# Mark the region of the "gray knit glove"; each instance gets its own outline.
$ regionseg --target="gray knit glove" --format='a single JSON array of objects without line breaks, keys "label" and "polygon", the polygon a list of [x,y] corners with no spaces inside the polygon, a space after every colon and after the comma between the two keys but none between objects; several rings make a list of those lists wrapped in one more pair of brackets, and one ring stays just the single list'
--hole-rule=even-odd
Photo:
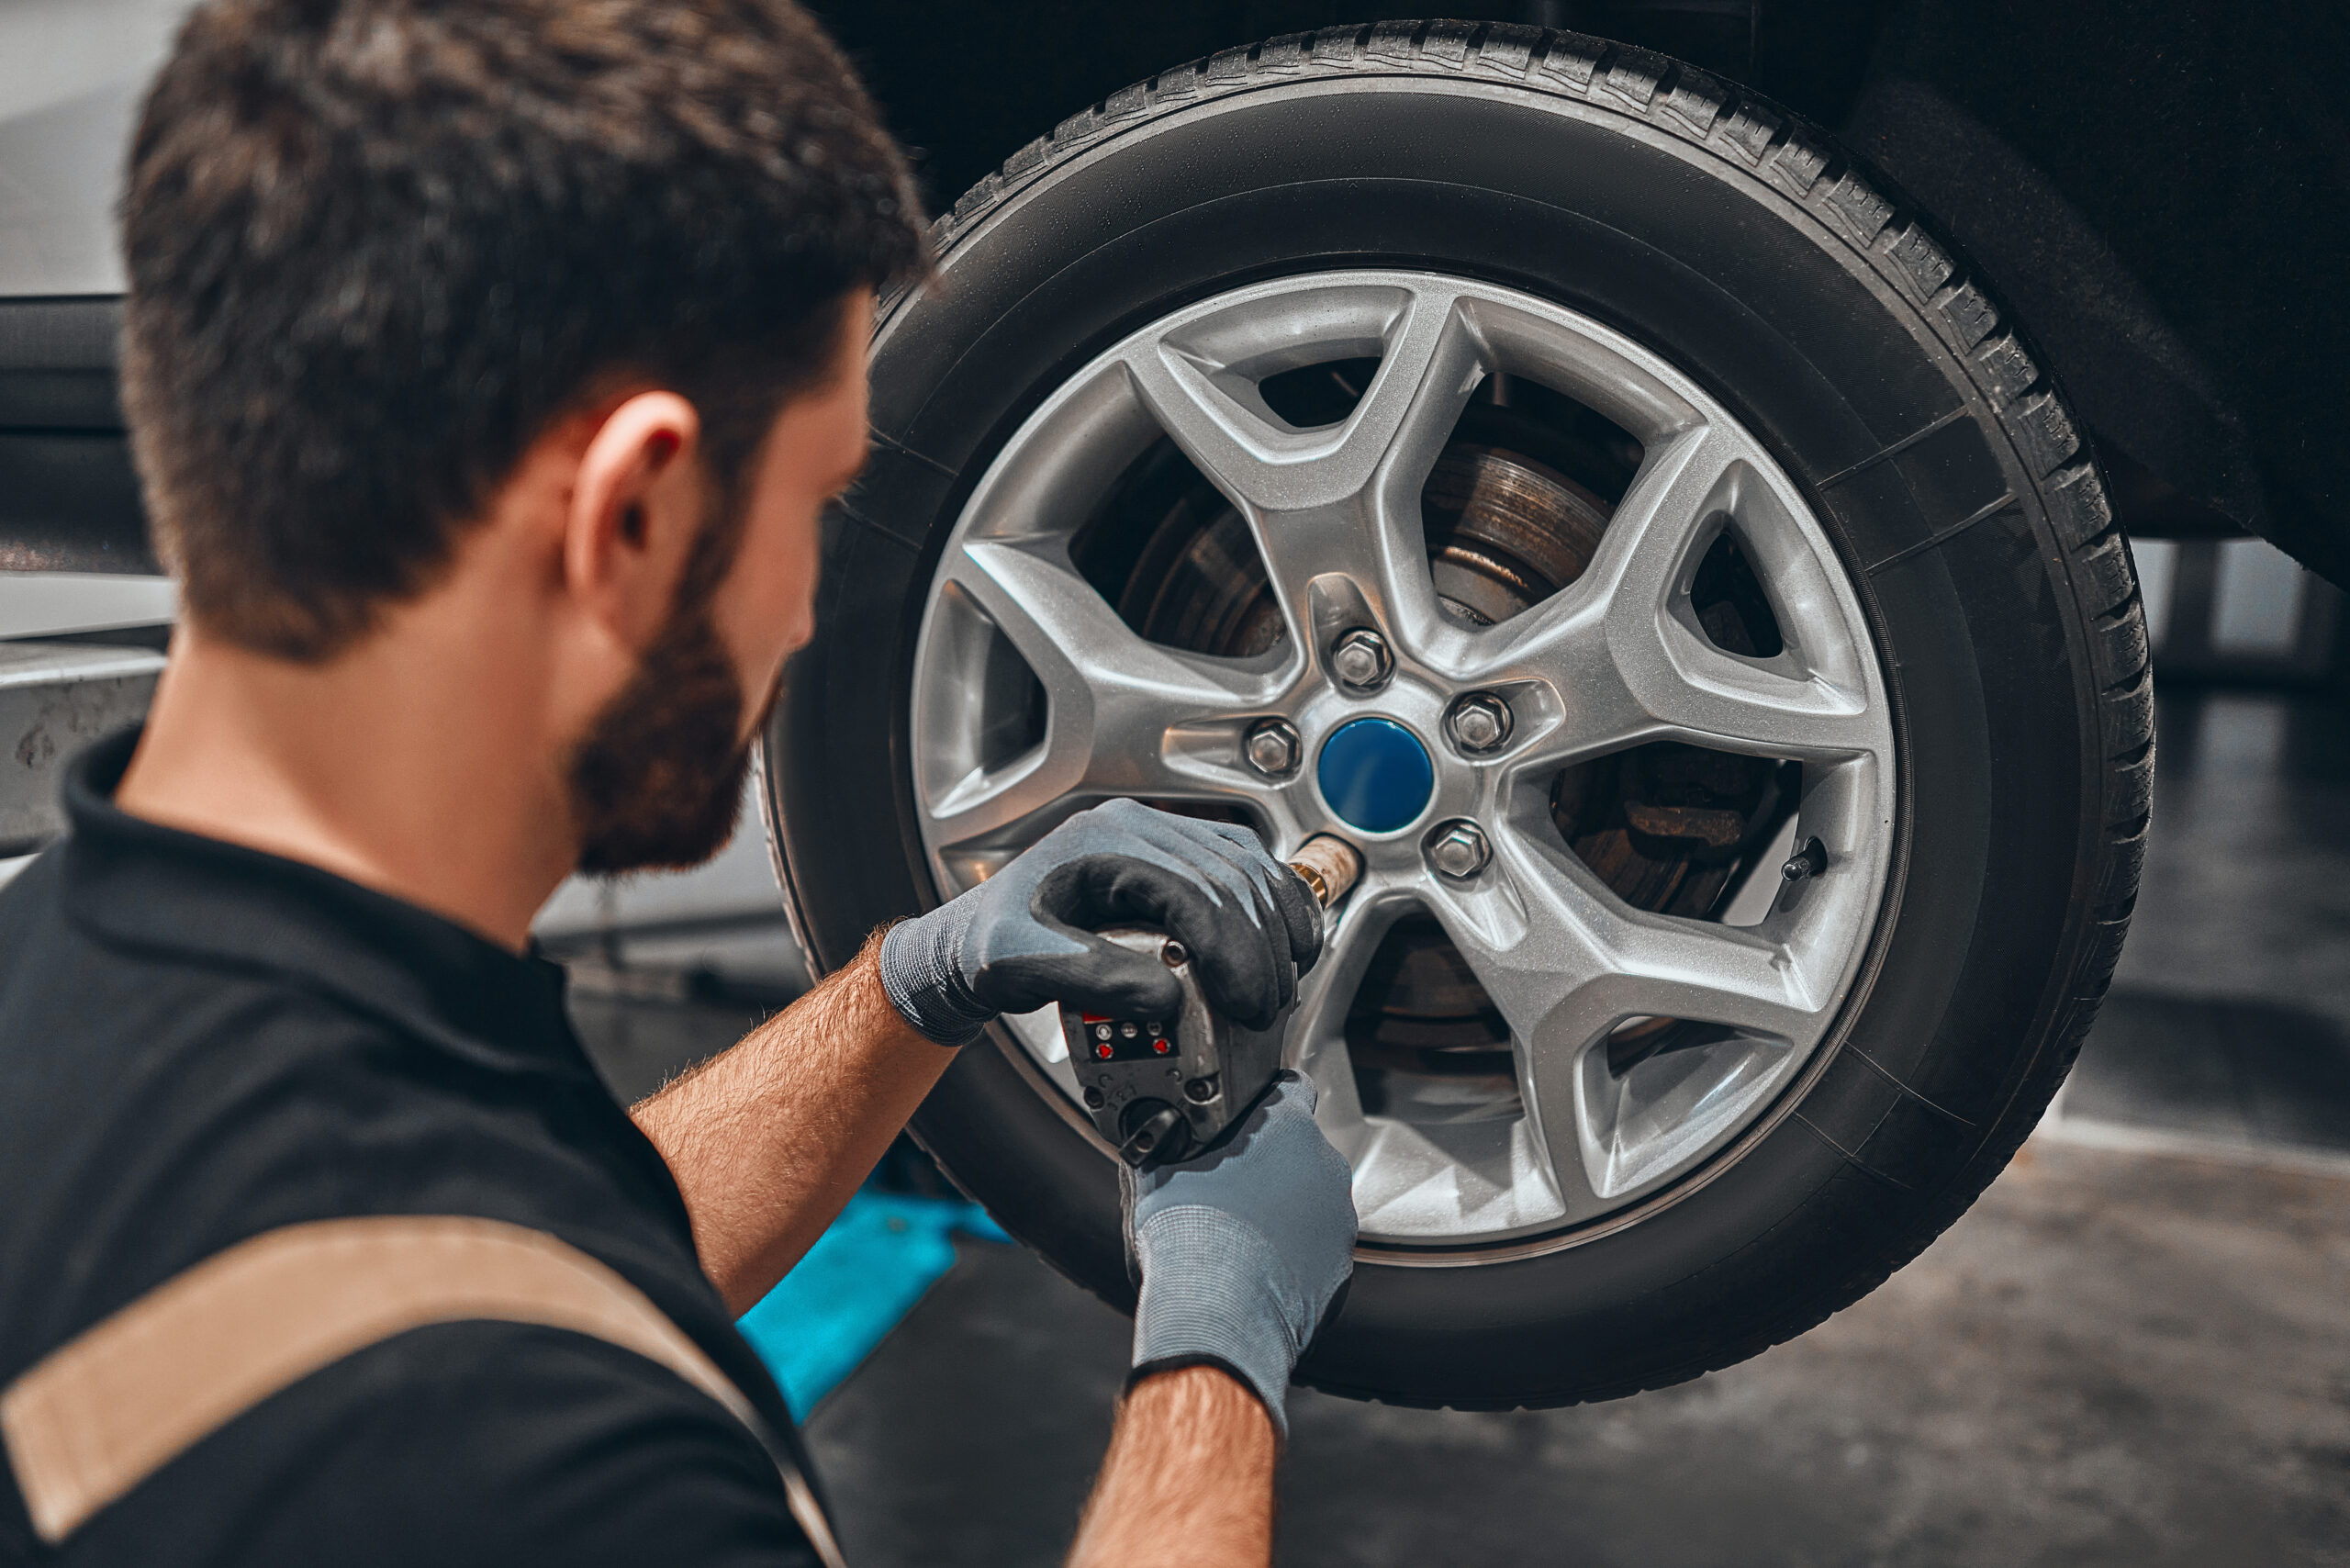
[{"label": "gray knit glove", "polygon": [[1210,1004],[1248,1027],[1266,1028],[1294,996],[1296,977],[1319,957],[1322,913],[1306,886],[1247,828],[1162,812],[1129,800],[1114,800],[1074,815],[977,888],[889,932],[879,954],[880,978],[894,1006],[918,1031],[942,1045],[962,1046],[996,1016],[1061,1002],[1121,1017],[1173,1016],[1181,1008],[1181,988],[1163,964],[1092,935],[1121,923],[1153,926],[1183,942]]},{"label": "gray knit glove", "polygon": [[1326,1140],[1313,1116],[1317,1096],[1310,1081],[1288,1072],[1231,1139],[1203,1159],[1126,1174],[1128,1243],[1142,1280],[1132,1358],[1136,1373],[1191,1364],[1219,1364],[1259,1393],[1284,1440],[1287,1433],[1284,1396],[1294,1366],[1351,1269],[1357,1227],[1348,1164]]}]

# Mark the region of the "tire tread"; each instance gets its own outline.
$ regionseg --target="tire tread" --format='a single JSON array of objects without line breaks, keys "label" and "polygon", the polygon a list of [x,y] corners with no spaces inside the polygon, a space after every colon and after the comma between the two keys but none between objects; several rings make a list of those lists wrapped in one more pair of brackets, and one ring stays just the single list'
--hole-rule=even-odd
[{"label": "tire tread", "polygon": [[[1858,1271],[1815,1282],[1762,1330],[1632,1380],[1529,1398],[1525,1405],[1583,1402],[1668,1386],[1735,1363],[1807,1331],[1881,1283],[1953,1223],[2014,1156],[2063,1081],[2109,988],[2129,924],[2145,851],[2154,755],[2154,710],[2143,613],[2126,540],[2115,524],[2105,485],[2059,389],[1984,284],[1919,214],[1826,136],[1766,99],[1660,54],[1573,32],[1510,23],[1397,22],[1295,33],[1169,69],[1065,120],[973,187],[933,228],[934,245],[943,253],[989,220],[1046,169],[1093,151],[1161,111],[1303,79],[1343,75],[1465,77],[1572,100],[1628,118],[1701,150],[1794,202],[1916,308],[1956,359],[2035,482],[2053,551],[2085,629],[2094,717],[2097,801],[2076,874],[2076,903],[2086,911],[2060,969],[2057,1006],[2038,1051],[1973,1155],[1902,1234],[1870,1250]],[[1316,1383],[1329,1392],[1395,1402],[1379,1392]]]}]

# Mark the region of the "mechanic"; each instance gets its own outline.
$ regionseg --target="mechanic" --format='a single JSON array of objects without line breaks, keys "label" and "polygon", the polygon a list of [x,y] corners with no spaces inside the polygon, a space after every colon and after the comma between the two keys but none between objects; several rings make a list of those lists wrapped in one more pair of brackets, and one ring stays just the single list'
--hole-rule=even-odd
[{"label": "mechanic", "polygon": [[[1062,1000],[1134,1014],[1173,1005],[1168,972],[1087,934],[1116,919],[1158,922],[1191,946],[1211,998],[1244,1022],[1268,1023],[1319,950],[1318,911],[1250,834],[1114,801],[1072,818],[979,888],[887,934],[735,1047],[625,1112],[608,1096],[565,1022],[560,970],[527,953],[532,913],[566,874],[695,864],[728,837],[759,722],[815,614],[819,511],[857,474],[867,445],[864,358],[878,289],[923,280],[926,248],[906,169],[842,57],[791,0],[216,0],[194,12],[142,111],[124,198],[126,409],[158,547],[182,583],[185,613],[146,728],[98,745],[72,775],[69,834],[0,893],[0,1430],[8,1450],[0,1559],[99,1563],[782,1563],[839,1560],[781,1395],[733,1327],[820,1235],[934,1082],[996,1014]],[[1128,1183],[1128,1224],[1141,1283],[1131,1382],[1073,1552],[1085,1563],[1265,1562],[1289,1373],[1350,1266],[1348,1169],[1315,1126],[1311,1086],[1288,1081],[1220,1155]]]}]

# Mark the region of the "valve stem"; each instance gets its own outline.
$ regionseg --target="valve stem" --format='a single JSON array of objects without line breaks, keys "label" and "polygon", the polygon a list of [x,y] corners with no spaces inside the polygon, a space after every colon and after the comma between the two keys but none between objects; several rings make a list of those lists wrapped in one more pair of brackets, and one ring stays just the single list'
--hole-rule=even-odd
[{"label": "valve stem", "polygon": [[1830,858],[1820,839],[1811,835],[1803,840],[1781,868],[1784,880],[1793,883],[1820,875],[1826,870]]}]

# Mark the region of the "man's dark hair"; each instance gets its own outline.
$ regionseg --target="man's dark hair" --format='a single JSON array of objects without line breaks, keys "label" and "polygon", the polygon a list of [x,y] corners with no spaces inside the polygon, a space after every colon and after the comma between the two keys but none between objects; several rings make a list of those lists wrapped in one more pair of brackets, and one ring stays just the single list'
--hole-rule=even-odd
[{"label": "man's dark hair", "polygon": [[159,553],[183,577],[187,611],[206,630],[256,651],[315,662],[363,636],[383,607],[429,587],[495,488],[551,420],[631,385],[663,385],[696,404],[718,505],[731,510],[774,415],[832,364],[849,290],[911,279],[927,265],[920,216],[902,160],[842,54],[793,0],[214,0],[193,14],[143,107],[125,196],[125,400]]}]

